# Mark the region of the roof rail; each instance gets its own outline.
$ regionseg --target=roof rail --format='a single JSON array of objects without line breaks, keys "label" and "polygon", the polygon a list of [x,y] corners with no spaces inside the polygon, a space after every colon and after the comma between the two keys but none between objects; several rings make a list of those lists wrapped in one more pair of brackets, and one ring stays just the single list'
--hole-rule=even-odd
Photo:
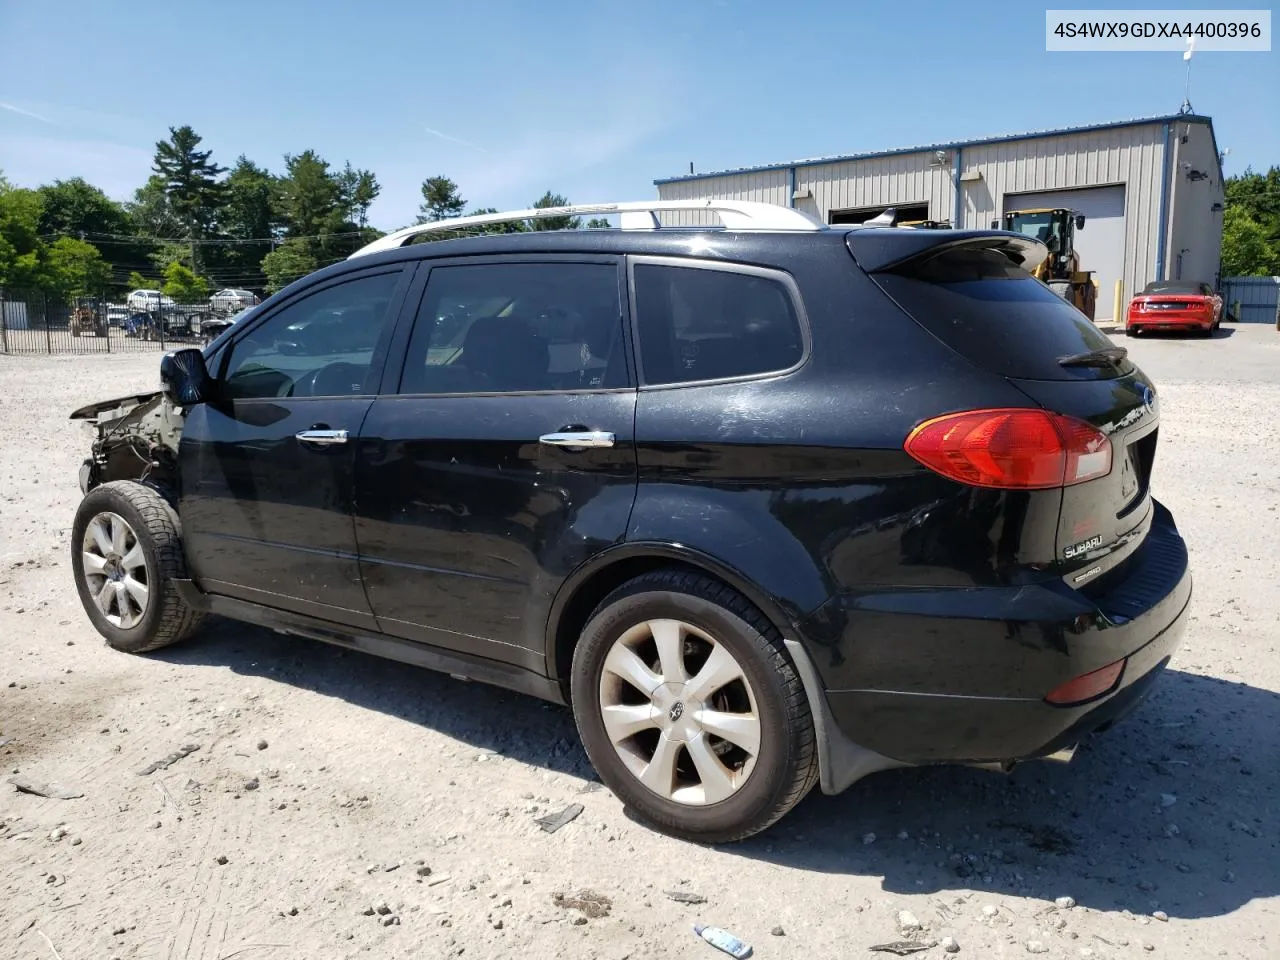
[{"label": "roof rail", "polygon": [[700,199],[660,200],[538,208],[451,218],[410,226],[384,236],[355,251],[348,259],[399,248],[418,235],[507,222],[588,215],[619,214],[623,230],[657,229],[661,227],[657,213],[664,211],[710,211],[716,213],[726,229],[741,231],[815,231],[827,229],[824,224],[803,212],[779,205],[755,201]]}]

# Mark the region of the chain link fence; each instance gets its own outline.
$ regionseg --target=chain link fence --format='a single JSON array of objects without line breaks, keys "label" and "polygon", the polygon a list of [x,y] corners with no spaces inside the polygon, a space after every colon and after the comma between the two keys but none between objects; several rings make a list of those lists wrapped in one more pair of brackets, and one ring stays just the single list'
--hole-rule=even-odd
[{"label": "chain link fence", "polygon": [[212,310],[208,304],[182,305],[165,298],[138,299],[131,303],[102,296],[60,299],[41,292],[0,288],[0,354],[83,354],[163,351],[183,346],[197,346],[207,342],[212,332],[204,325],[230,312]]}]

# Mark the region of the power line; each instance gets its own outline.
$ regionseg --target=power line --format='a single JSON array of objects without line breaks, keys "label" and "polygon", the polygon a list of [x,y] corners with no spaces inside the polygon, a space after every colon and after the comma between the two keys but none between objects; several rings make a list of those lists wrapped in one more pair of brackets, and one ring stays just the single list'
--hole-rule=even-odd
[{"label": "power line", "polygon": [[41,239],[57,239],[63,237],[86,240],[95,243],[138,243],[218,245],[281,243],[292,240],[317,240],[367,235],[368,230],[349,231],[299,236],[244,238],[219,238],[205,239],[174,237],[167,237],[76,231],[67,231],[41,235]]}]

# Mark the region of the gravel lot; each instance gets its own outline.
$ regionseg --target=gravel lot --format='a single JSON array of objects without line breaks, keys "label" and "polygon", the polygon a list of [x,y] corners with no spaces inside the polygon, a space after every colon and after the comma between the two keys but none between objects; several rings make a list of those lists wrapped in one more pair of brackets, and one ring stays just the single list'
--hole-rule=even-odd
[{"label": "gravel lot", "polygon": [[[957,768],[885,772],[832,799],[815,792],[773,831],[740,845],[704,850],[640,829],[592,778],[567,711],[515,695],[223,621],[189,643],[144,659],[110,652],[87,624],[70,580],[67,537],[78,496],[75,473],[88,442],[65,415],[78,404],[153,386],[158,357],[0,358],[0,428],[5,450],[0,506],[0,755],[3,771],[75,786],[81,799],[39,799],[0,783],[0,956],[20,958],[180,958],[187,960],[448,957],[699,958],[718,956],[690,932],[695,919],[725,927],[754,945],[757,958],[871,957],[868,946],[905,939],[899,921],[919,922],[923,943],[954,936],[964,957],[1280,957],[1280,592],[1274,566],[1280,554],[1280,334],[1268,326],[1227,329],[1213,341],[1117,338],[1157,380],[1164,408],[1154,486],[1188,537],[1197,583],[1187,640],[1147,705],[1104,737],[1085,745],[1070,766],[1028,765],[1007,776]],[[553,898],[587,889],[610,898],[612,910],[590,918]],[[552,835],[533,820],[572,803],[584,805],[582,816]],[[144,777],[137,771],[190,743],[200,749]],[[701,894],[704,905],[674,903],[667,890]],[[918,956],[943,957],[941,943]]]}]

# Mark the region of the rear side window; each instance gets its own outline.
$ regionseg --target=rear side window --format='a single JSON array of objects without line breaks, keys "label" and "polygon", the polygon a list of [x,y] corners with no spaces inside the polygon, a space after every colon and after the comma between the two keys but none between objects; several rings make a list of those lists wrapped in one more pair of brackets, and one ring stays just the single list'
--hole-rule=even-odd
[{"label": "rear side window", "polygon": [[1006,377],[1036,380],[1105,379],[1129,372],[1133,366],[1124,360],[1121,367],[1061,366],[1059,358],[1105,349],[1115,345],[1077,309],[996,250],[953,250],[889,273],[872,273],[873,279],[922,326],[957,353],[979,366]]},{"label": "rear side window", "polygon": [[787,369],[799,362],[805,349],[799,319],[789,288],[780,280],[751,272],[733,272],[713,268],[685,267],[641,262],[634,266],[633,280],[636,302],[636,318],[643,374],[646,384],[673,384],[763,374]]},{"label": "rear side window", "polygon": [[617,264],[561,262],[511,262],[433,267],[415,323],[399,393],[408,394],[443,394],[610,389],[628,385]]}]

